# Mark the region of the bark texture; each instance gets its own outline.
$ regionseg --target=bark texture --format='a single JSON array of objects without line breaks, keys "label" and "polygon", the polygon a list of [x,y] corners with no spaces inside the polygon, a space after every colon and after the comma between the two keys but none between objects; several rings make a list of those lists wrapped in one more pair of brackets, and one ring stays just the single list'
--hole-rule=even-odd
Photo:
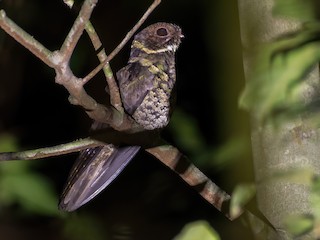
[{"label": "bark texture", "polygon": [[[287,171],[293,168],[309,166],[317,172],[320,173],[320,163],[319,159],[320,151],[319,145],[320,133],[319,129],[311,125],[307,115],[301,115],[282,123],[276,128],[270,125],[261,123],[256,120],[255,112],[251,112],[251,133],[255,175],[257,186],[257,197],[259,208],[267,218],[277,229],[277,234],[269,234],[267,239],[291,239],[283,224],[284,218],[290,214],[299,213],[310,213],[309,194],[309,189],[307,185],[295,183],[285,179],[274,181],[270,181],[271,176],[280,171]],[[246,79],[250,78],[253,68],[252,56],[262,43],[268,42],[282,35],[293,31],[299,28],[301,23],[287,19],[272,17],[272,10],[273,0],[242,0],[238,2],[239,8],[241,35],[243,50],[244,66]],[[313,101],[319,88],[319,69],[315,67],[306,78],[303,82],[300,101],[305,104]],[[300,238],[305,240],[309,236],[304,236]]]}]

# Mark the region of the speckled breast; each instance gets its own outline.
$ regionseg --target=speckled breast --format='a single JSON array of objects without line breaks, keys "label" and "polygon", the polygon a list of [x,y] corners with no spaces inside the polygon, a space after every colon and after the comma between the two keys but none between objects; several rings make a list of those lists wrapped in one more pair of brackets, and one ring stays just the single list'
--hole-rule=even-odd
[{"label": "speckled breast", "polygon": [[135,111],[132,116],[138,124],[142,125],[145,129],[150,130],[161,128],[165,127],[169,121],[169,117],[170,105],[169,98],[170,98],[164,89],[160,88],[156,88],[151,90],[150,90],[142,102],[142,103]]}]

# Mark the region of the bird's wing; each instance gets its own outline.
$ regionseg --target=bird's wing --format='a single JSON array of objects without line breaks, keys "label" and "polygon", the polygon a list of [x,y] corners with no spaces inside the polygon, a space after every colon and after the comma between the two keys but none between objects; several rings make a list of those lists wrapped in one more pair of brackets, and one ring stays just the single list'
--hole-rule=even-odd
[{"label": "bird's wing", "polygon": [[148,67],[142,66],[139,62],[135,62],[129,64],[117,72],[117,78],[119,82],[119,86],[122,100],[125,110],[131,115],[133,115],[134,111],[138,108],[148,93],[150,89],[154,88],[154,80],[156,76],[149,71]]}]

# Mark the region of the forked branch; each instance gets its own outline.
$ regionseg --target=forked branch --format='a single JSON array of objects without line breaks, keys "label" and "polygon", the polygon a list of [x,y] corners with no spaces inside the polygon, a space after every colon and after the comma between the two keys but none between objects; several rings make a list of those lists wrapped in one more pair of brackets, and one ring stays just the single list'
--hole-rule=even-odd
[{"label": "forked branch", "polygon": [[105,71],[107,76],[107,80],[111,94],[111,102],[112,106],[107,107],[98,103],[85,92],[84,88],[84,84],[102,69],[122,48],[160,2],[160,0],[155,0],[143,16],[117,48],[111,54],[108,58],[104,53],[100,54],[100,61],[104,63],[99,65],[99,69],[82,79],[75,76],[70,68],[70,59],[77,43],[85,28],[86,28],[96,48],[100,45],[96,34],[89,22],[91,14],[98,0],[85,0],[77,17],[63,44],[59,50],[52,52],[27,33],[6,16],[4,10],[0,10],[0,26],[11,36],[29,50],[40,59],[49,66],[55,69],[56,73],[56,82],[64,86],[70,94],[69,100],[71,104],[82,106],[85,110],[89,117],[96,121],[109,124],[113,128],[120,131],[136,132],[142,130],[122,109],[120,95],[110,67],[107,66]]}]

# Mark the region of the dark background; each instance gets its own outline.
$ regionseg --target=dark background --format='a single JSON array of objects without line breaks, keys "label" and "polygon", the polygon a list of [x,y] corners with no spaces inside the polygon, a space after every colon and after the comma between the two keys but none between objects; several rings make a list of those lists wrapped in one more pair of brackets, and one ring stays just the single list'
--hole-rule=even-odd
[{"label": "dark background", "polygon": [[[169,127],[164,132],[164,137],[182,150],[212,179],[220,186],[230,193],[239,182],[252,181],[252,174],[248,130],[248,115],[238,109],[237,99],[244,85],[238,16],[236,1],[188,0],[164,0],[143,26],[159,21],[174,22],[181,27],[185,36],[177,54],[177,88],[178,94],[177,109],[178,115],[174,115]],[[250,232],[240,221],[230,222],[219,212],[207,203],[160,162],[144,153],[139,154],[109,188],[93,201],[76,212],[58,217],[24,211],[23,204],[15,203],[0,207],[0,227],[1,239],[171,239],[178,234],[186,223],[201,219],[207,220],[223,239],[250,239]],[[67,91],[54,83],[54,72],[16,42],[0,30],[0,134],[10,134],[17,140],[20,149],[28,149],[58,144],[87,136],[91,121],[81,109],[69,104]],[[11,19],[51,50],[59,49],[76,16],[76,12],[66,7],[62,1],[20,0],[2,0],[0,5]],[[152,2],[148,0],[105,0],[98,3],[91,19],[103,43],[107,53],[111,52],[140,17]],[[31,170],[41,173],[53,186],[53,192],[60,193],[76,154],[35,161]],[[88,38],[84,33],[72,58],[72,69],[77,76],[82,77],[89,73],[98,63]],[[87,90],[103,104],[107,96],[104,91],[105,82],[101,73],[87,85]],[[126,64],[129,54],[130,44],[128,44],[110,64],[114,72]],[[190,123],[185,131],[181,127],[185,122]]]}]

